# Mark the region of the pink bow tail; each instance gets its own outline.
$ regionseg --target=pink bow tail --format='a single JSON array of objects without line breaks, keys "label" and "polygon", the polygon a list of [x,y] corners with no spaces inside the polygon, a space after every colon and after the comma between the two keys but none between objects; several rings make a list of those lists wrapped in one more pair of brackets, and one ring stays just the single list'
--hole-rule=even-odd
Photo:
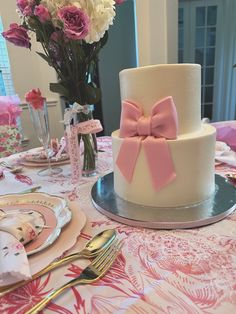
[{"label": "pink bow tail", "polygon": [[116,163],[121,172],[128,182],[131,183],[133,176],[134,170],[141,146],[141,136],[140,138],[136,137],[128,137],[130,138],[125,138],[120,148],[120,150],[117,158]]},{"label": "pink bow tail", "polygon": [[133,178],[134,170],[140,150],[142,144],[143,146],[147,160],[148,166],[152,180],[153,186],[157,192],[159,190],[171,182],[176,178],[176,175],[169,147],[165,139],[161,138],[158,139],[151,136],[149,136],[144,140],[140,137],[125,138],[121,146],[116,162],[117,165],[122,174],[129,183],[131,183]]},{"label": "pink bow tail", "polygon": [[153,185],[156,191],[161,189],[171,182],[176,178],[175,168],[173,162],[170,150],[166,139],[162,138],[156,138],[149,136],[142,142],[147,160],[148,165],[152,180]]}]

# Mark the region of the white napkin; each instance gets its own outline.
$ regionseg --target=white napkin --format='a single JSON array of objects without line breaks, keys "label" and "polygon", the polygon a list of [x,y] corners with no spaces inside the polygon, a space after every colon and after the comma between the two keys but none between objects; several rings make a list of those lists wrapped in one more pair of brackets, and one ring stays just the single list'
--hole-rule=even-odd
[{"label": "white napkin", "polygon": [[215,161],[216,160],[220,162],[228,164],[232,166],[236,167],[236,153],[233,151],[231,149],[226,143],[220,141],[216,141],[215,157]]},{"label": "white napkin", "polygon": [[31,278],[31,275],[27,255],[24,248],[23,244],[18,241],[14,236],[7,232],[0,231],[0,286],[6,285],[22,280],[26,280]]},{"label": "white napkin", "polygon": [[40,213],[33,211],[28,211],[27,213],[23,213],[16,210],[12,210],[8,212],[1,210],[0,213],[0,286],[11,284],[20,280],[26,280],[31,278],[30,269],[26,251],[24,245],[36,238],[40,231],[42,230],[44,221]]}]

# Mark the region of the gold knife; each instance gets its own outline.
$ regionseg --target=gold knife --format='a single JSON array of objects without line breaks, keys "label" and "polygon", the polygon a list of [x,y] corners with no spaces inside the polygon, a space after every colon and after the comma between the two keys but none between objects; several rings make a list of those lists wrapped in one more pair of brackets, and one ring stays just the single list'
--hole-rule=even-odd
[{"label": "gold knife", "polygon": [[42,188],[40,187],[42,186],[36,186],[31,188],[30,188],[23,191],[17,193],[17,194],[21,194],[32,193],[37,191]]}]

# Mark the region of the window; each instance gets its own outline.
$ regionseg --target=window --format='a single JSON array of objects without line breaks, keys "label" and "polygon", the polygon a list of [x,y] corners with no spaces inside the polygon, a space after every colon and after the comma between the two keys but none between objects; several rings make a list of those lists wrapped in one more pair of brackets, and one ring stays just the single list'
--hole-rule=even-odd
[{"label": "window", "polygon": [[0,94],[1,96],[10,95],[14,95],[15,93],[11,74],[11,70],[10,65],[7,48],[5,39],[3,38],[1,34],[3,30],[3,26],[1,16],[0,18]]},{"label": "window", "polygon": [[178,30],[179,36],[179,63],[190,62],[201,64],[202,68],[201,83],[201,97],[202,101],[201,106],[201,113],[202,117],[207,117],[212,120],[213,114],[215,76],[215,66],[216,44],[217,16],[218,0],[210,0],[208,1],[198,0],[196,1],[180,1],[178,18],[179,26]]}]

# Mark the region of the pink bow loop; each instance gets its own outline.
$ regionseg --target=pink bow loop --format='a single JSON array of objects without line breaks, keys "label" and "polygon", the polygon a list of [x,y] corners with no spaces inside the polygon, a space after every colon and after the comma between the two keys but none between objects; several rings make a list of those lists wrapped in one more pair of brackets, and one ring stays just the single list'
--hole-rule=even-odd
[{"label": "pink bow loop", "polygon": [[142,144],[145,152],[150,173],[152,178],[152,184],[157,191],[175,179],[176,176],[170,150],[166,139],[175,139],[177,136],[178,125],[177,112],[172,97],[169,96],[154,104],[150,117],[143,116],[143,112],[140,106],[132,102],[125,100],[122,104],[120,135],[124,140],[122,144],[117,158],[116,163],[121,172],[128,182],[132,182],[132,181],[136,163]]},{"label": "pink bow loop", "polygon": [[88,133],[94,134],[102,131],[103,130],[102,126],[100,122],[100,120],[92,119],[86,121],[78,123],[76,126],[77,130],[78,133],[85,134],[90,134]]}]

